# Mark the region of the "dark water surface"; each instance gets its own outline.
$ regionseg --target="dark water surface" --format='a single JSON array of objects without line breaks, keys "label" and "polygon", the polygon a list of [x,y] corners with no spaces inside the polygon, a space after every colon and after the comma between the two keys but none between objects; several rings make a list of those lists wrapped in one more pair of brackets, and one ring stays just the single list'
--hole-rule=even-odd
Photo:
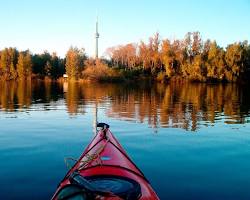
[{"label": "dark water surface", "polygon": [[93,125],[96,111],[98,121],[109,123],[112,131],[131,157],[148,178],[161,199],[243,199],[250,200],[250,94],[248,88],[232,84],[224,85],[191,84],[181,85],[136,85],[132,84],[124,85],[100,84],[55,84],[39,82],[35,83],[23,82],[11,83],[0,83],[0,199],[6,200],[25,199],[50,199],[58,184],[67,171],[64,161],[65,157],[78,157],[93,136]]}]

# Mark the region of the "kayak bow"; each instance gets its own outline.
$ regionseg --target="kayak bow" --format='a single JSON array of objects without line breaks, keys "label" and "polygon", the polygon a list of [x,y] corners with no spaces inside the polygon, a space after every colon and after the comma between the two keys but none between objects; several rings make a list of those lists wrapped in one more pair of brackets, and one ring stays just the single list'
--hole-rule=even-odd
[{"label": "kayak bow", "polygon": [[84,200],[89,199],[122,200],[155,200],[159,199],[148,181],[138,167],[133,162],[119,143],[110,131],[109,129],[109,125],[104,123],[100,123],[96,126],[101,128],[75,164],[68,172],[59,185],[52,199],[53,200]]}]

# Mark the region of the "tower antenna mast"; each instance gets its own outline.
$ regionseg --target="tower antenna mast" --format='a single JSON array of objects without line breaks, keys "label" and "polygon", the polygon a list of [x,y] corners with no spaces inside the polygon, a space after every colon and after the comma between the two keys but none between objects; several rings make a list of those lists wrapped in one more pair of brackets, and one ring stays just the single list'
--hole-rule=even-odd
[{"label": "tower antenna mast", "polygon": [[95,40],[95,58],[98,59],[98,41],[99,37],[98,26],[98,17],[97,15],[96,21],[96,25]]}]

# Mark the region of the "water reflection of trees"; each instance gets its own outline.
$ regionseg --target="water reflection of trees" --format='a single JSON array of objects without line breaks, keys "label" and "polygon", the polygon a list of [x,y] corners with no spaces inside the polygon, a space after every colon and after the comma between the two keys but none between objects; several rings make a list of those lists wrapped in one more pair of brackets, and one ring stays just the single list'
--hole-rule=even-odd
[{"label": "water reflection of trees", "polygon": [[69,82],[71,83],[64,84],[63,87],[68,89],[65,92],[66,106],[67,104],[68,113],[72,115],[74,114],[81,113],[79,112],[84,113],[84,105],[83,96],[84,94],[81,89],[81,85],[79,83],[75,82]]},{"label": "water reflection of trees", "polygon": [[33,104],[38,103],[42,105],[40,106],[46,106],[46,103],[51,103],[49,102],[60,100],[58,99],[63,98],[62,89],[60,85],[56,84],[42,82],[38,81],[34,81],[34,82],[23,80],[24,81],[19,80],[21,81],[12,81],[4,82],[0,81],[0,109],[10,112],[16,111],[22,109],[27,109]]},{"label": "water reflection of trees", "polygon": [[160,115],[161,119],[161,124],[167,126],[171,125],[175,127],[181,127],[187,129],[196,130],[199,123],[207,123],[205,122],[213,123],[217,120],[225,117],[229,119],[226,123],[244,123],[245,115],[243,114],[248,114],[249,110],[249,106],[247,109],[241,109],[241,104],[245,104],[248,102],[243,102],[241,98],[243,94],[243,90],[241,90],[238,86],[233,84],[223,85],[190,84],[184,85],[168,85],[165,89],[165,95],[160,107],[161,113]]},{"label": "water reflection of trees", "polygon": [[[209,124],[213,123],[217,120],[223,120],[227,123],[245,123],[245,121],[250,109],[249,100],[249,95],[247,96],[245,89],[234,84],[220,85],[194,84],[170,84],[165,86],[161,85],[146,86],[101,84],[77,84],[77,86],[69,86],[66,98],[68,109],[70,113],[79,112],[77,107],[82,104],[89,104],[93,105],[97,104],[100,106],[105,107],[107,116],[123,120],[127,120],[143,122],[147,122],[150,126],[155,127],[161,126],[166,127],[174,127],[183,128],[189,130],[196,130],[200,124]],[[80,99],[85,100],[81,103]]]},{"label": "water reflection of trees", "polygon": [[31,104],[31,94],[32,96],[31,87],[31,82],[29,81],[20,81],[16,82],[12,81],[7,83],[1,82],[0,83],[0,108],[7,111],[12,111],[23,108],[28,108]]},{"label": "water reflection of trees", "polygon": [[226,123],[246,123],[250,108],[250,96],[247,92],[246,88],[232,84],[223,85],[191,84],[145,85],[138,86],[133,84],[125,85],[103,84],[91,84],[73,83],[61,84],[38,82],[33,83],[25,81],[19,82],[0,83],[0,109],[8,111],[14,111],[21,108],[27,108],[32,104],[38,103],[44,106],[53,102],[58,105],[59,100],[65,98],[65,104],[69,113],[70,114],[85,113],[85,107],[92,107],[97,106],[105,108],[106,116],[123,120],[129,120],[148,123],[152,127],[174,127],[183,128],[187,130],[196,130],[202,124],[204,125],[213,123],[218,120],[222,120]]}]

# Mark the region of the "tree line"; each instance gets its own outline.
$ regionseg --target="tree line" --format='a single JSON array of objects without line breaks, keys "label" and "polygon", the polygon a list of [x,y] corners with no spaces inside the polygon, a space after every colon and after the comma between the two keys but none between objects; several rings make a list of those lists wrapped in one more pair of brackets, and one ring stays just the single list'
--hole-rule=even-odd
[{"label": "tree line", "polygon": [[[177,78],[183,78],[195,81],[225,81],[232,82],[249,80],[250,70],[250,46],[247,41],[231,43],[225,48],[220,47],[215,41],[208,40],[203,41],[199,32],[188,32],[182,40],[177,39],[171,40],[161,38],[158,32],[149,38],[148,42],[131,43],[108,48],[106,51],[106,58],[98,61],[87,56],[84,50],[76,47],[70,47],[66,54],[66,58],[60,58],[54,53],[51,54],[46,51],[41,54],[31,54],[29,50],[23,51],[19,51],[15,48],[6,48],[0,51],[0,78],[5,80],[20,79],[25,79],[32,76],[40,78],[49,77],[53,79],[61,78],[65,72],[70,79],[74,80],[86,78],[86,74],[92,73],[91,76],[95,76],[96,70],[92,72],[89,68],[101,66],[103,73],[108,70],[107,74],[111,74],[111,79],[113,74],[122,76],[128,72],[138,71],[142,75],[146,75],[162,81]],[[83,72],[88,68],[88,73]]]},{"label": "tree line", "polygon": [[214,41],[209,40],[203,41],[199,32],[190,32],[181,40],[177,39],[173,40],[165,39],[161,39],[158,33],[151,37],[147,43],[142,41],[139,43],[130,43],[125,45],[121,45],[109,48],[106,52],[110,59],[113,66],[129,70],[137,69],[139,68],[153,76],[163,79],[170,79],[174,77],[178,77],[187,78],[196,81],[225,81],[234,82],[240,80],[245,80],[249,77],[250,63],[250,46],[247,41],[241,42],[237,42],[228,45],[225,49],[221,47]]},{"label": "tree line", "polygon": [[17,49],[13,48],[7,48],[1,51],[0,52],[0,76],[2,77],[6,80],[16,79],[17,77],[21,78],[21,79],[31,75],[32,66],[31,65],[31,56],[29,51],[18,52]]},{"label": "tree line", "polygon": [[65,59],[60,58],[54,53],[51,54],[46,51],[41,54],[31,54],[29,50],[23,51],[19,51],[15,48],[6,48],[0,51],[0,79],[6,80],[27,79],[34,77],[41,78],[48,76],[55,79],[61,77],[65,72]]}]

